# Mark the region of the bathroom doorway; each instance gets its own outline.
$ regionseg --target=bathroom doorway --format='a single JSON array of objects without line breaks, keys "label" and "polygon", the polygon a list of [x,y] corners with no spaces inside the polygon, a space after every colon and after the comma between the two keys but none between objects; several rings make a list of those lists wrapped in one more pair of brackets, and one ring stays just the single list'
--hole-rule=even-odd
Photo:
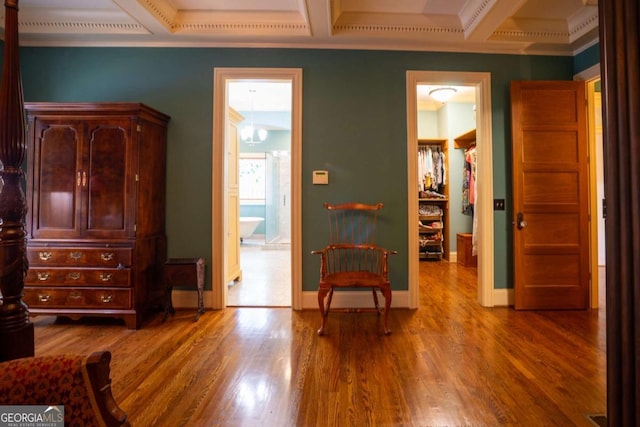
[{"label": "bathroom doorway", "polygon": [[[213,252],[226,272],[213,273],[212,282],[215,309],[228,306],[296,307],[296,301],[301,298],[301,290],[294,290],[292,284],[300,274],[299,233],[299,180],[301,70],[288,69],[215,69],[214,94],[214,135]],[[234,248],[238,245],[239,274],[227,274],[233,267]],[[225,238],[236,223],[239,237],[230,240]],[[233,182],[237,182],[237,192],[233,188]],[[224,128],[226,132],[215,132]]]},{"label": "bathroom doorway", "polygon": [[240,79],[228,82],[228,107],[239,113],[240,121],[237,125],[239,131],[238,156],[239,192],[240,276],[227,282],[228,297],[227,306],[290,307],[291,301],[290,188],[291,117],[291,81]]}]

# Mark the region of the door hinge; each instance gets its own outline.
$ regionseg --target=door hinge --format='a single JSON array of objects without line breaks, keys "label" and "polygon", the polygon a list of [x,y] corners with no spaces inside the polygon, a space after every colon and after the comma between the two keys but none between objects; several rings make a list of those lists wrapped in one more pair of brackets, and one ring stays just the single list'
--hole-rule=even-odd
[{"label": "door hinge", "polygon": [[606,200],[604,197],[602,200],[602,218],[605,219],[607,218],[607,207]]},{"label": "door hinge", "polygon": [[133,232],[137,232],[137,224],[134,224],[133,230],[135,231]]},{"label": "door hinge", "polygon": [[136,128],[137,132],[141,132],[141,125],[139,124],[138,123]]},{"label": "door hinge", "polygon": [[138,182],[139,182],[140,178],[139,180],[139,174],[136,174],[135,177],[135,181]]}]

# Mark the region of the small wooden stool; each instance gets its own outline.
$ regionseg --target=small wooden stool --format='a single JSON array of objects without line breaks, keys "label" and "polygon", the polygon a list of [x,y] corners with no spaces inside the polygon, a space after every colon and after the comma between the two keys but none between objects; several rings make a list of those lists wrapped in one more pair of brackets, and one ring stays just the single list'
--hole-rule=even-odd
[{"label": "small wooden stool", "polygon": [[466,267],[477,267],[477,256],[472,254],[473,249],[472,234],[468,233],[457,233],[457,263],[462,265]]},{"label": "small wooden stool", "polygon": [[198,294],[198,306],[195,321],[197,321],[202,313],[204,313],[203,292],[205,277],[205,262],[203,258],[173,258],[167,260],[164,265],[164,283],[167,289],[168,299],[164,319],[170,314],[174,314],[175,310],[172,303],[172,290],[174,286],[192,286],[196,287]]}]

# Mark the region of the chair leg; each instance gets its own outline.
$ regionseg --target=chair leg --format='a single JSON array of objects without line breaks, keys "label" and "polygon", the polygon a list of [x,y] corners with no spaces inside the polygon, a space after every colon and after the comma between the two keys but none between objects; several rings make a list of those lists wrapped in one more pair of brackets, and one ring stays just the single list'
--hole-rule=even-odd
[{"label": "chair leg", "polygon": [[383,314],[383,322],[384,334],[387,335],[391,334],[391,330],[388,327],[388,314],[390,309],[392,297],[392,293],[390,288],[382,288],[381,291],[385,299],[385,306]]},{"label": "chair leg", "polygon": [[[318,289],[318,303],[322,321],[321,326],[316,333],[320,336],[323,335],[330,304],[330,302],[332,295],[332,289],[322,287]],[[325,299],[327,296],[329,293],[329,302],[325,310]]]},{"label": "chair leg", "polygon": [[378,313],[378,315],[380,314],[379,303],[376,288],[372,288],[372,291],[375,308]]},{"label": "chair leg", "polygon": [[332,297],[334,293],[334,287],[330,288],[328,295],[327,303],[325,309],[325,317],[328,316],[330,309],[330,308],[332,301]]}]

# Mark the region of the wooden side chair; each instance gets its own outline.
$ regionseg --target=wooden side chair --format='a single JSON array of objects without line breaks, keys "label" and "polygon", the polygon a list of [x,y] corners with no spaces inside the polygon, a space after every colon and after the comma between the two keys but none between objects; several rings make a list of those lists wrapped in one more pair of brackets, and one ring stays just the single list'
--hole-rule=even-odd
[{"label": "wooden side chair", "polygon": [[[336,288],[371,288],[375,308],[358,310],[361,311],[375,311],[383,316],[383,328],[386,335],[391,334],[387,323],[392,297],[391,285],[388,276],[388,256],[398,252],[387,250],[375,244],[375,233],[379,209],[383,207],[382,203],[371,205],[360,203],[324,204],[329,216],[329,232],[330,242],[325,248],[311,252],[321,256],[318,301],[322,322],[317,332],[320,336],[324,334],[327,318],[330,310],[333,293]],[[384,309],[380,310],[377,292],[381,293],[385,300]]]}]

